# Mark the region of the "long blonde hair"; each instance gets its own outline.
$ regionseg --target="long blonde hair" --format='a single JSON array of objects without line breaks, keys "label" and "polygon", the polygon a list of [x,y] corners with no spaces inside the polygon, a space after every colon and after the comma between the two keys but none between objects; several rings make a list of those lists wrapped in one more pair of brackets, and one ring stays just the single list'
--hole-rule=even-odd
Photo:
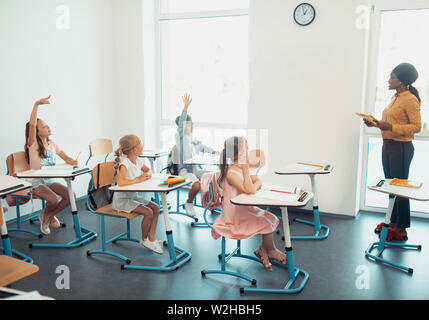
[{"label": "long blonde hair", "polygon": [[114,162],[115,164],[114,169],[115,167],[115,177],[118,173],[118,171],[121,159],[119,158],[123,155],[129,155],[132,149],[142,143],[139,137],[135,135],[127,135],[123,137],[122,137],[119,142],[119,147],[115,152],[116,157]]}]

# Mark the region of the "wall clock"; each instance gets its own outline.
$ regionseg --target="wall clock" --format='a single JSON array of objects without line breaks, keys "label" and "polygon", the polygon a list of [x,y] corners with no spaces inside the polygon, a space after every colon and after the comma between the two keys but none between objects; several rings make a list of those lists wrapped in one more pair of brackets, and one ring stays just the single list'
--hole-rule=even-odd
[{"label": "wall clock", "polygon": [[316,14],[314,7],[311,4],[307,3],[301,3],[295,8],[294,13],[294,19],[296,23],[302,26],[307,26],[313,22],[315,18]]}]

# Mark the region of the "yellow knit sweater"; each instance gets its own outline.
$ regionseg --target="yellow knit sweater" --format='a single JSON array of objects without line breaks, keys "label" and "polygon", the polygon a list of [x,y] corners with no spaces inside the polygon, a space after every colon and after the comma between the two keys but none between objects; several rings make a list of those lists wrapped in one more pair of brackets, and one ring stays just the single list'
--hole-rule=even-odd
[{"label": "yellow knit sweater", "polygon": [[421,131],[422,124],[420,110],[420,103],[416,97],[408,90],[396,95],[392,97],[390,105],[384,109],[382,116],[382,120],[392,124],[392,131],[384,130],[381,131],[383,139],[390,139],[404,142],[413,140],[415,134]]}]

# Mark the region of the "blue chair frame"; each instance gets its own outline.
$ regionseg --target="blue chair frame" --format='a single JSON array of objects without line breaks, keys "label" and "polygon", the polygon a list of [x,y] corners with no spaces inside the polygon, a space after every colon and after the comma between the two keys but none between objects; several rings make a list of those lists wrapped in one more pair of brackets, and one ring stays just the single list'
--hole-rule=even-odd
[{"label": "blue chair frame", "polygon": [[[126,262],[126,264],[130,264],[132,262],[129,258],[117,253],[110,251],[106,250],[108,243],[114,243],[117,241],[129,241],[139,243],[140,239],[133,238],[131,237],[130,226],[130,219],[125,216],[120,216],[112,215],[107,213],[103,213],[95,211],[89,203],[89,193],[86,200],[87,207],[89,211],[100,216],[101,218],[102,250],[87,250],[87,256],[91,256],[93,254],[100,254],[109,255],[120,259]],[[105,220],[105,216],[116,218],[126,219],[126,232],[120,234],[106,241]],[[100,182],[99,184],[100,174],[100,166],[108,163],[104,162],[96,165],[97,171],[97,182],[98,183],[94,184],[94,178],[93,171],[91,171],[91,189],[94,190],[100,188]],[[94,186],[97,185],[97,188]]]}]

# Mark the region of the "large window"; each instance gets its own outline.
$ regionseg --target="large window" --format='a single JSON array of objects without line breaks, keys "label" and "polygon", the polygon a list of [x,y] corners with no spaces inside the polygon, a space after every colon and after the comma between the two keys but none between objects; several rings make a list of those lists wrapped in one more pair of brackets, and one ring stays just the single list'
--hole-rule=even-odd
[{"label": "large window", "polygon": [[242,134],[247,125],[248,83],[248,0],[224,0],[220,1],[198,0],[159,0],[159,53],[160,69],[159,93],[161,149],[168,150],[174,145],[174,135],[176,128],[174,121],[184,108],[181,98],[185,92],[191,94],[192,100],[189,110],[195,124],[193,137],[201,140],[206,144],[218,148],[221,140],[225,134]]},{"label": "large window", "polygon": [[[429,105],[429,41],[424,40],[429,28],[429,9],[420,9],[418,10],[409,10],[383,11],[381,14],[381,20],[379,42],[379,51],[377,67],[377,91],[375,109],[375,116],[381,118],[382,111],[389,103],[394,92],[388,90],[388,86],[387,82],[391,72],[395,66],[402,62],[408,62],[413,64],[419,72],[419,79],[412,85],[418,88],[422,101],[422,105]],[[429,112],[428,108],[422,108],[422,115],[423,127],[427,130],[429,121]]]},{"label": "large window", "polygon": [[[419,72],[419,78],[414,85],[419,91],[422,102],[421,112],[423,125],[422,132],[416,135],[414,143],[415,153],[411,164],[409,179],[423,181],[429,181],[429,172],[427,168],[429,161],[429,53],[429,42],[425,41],[427,30],[429,30],[429,2],[419,0],[410,0],[406,2],[397,0],[374,0],[372,23],[368,77],[367,104],[366,112],[374,114],[376,118],[381,119],[383,109],[389,105],[391,98],[396,92],[388,90],[388,81],[391,72],[396,65],[403,62],[408,62],[413,64]],[[379,130],[365,127],[364,134],[364,142],[361,202],[361,209],[374,210],[383,210],[387,207],[388,197],[382,194],[367,190],[368,184],[376,179],[384,177],[382,166],[381,155],[382,138]],[[429,213],[429,207],[425,202],[411,201],[411,211]]]}]

